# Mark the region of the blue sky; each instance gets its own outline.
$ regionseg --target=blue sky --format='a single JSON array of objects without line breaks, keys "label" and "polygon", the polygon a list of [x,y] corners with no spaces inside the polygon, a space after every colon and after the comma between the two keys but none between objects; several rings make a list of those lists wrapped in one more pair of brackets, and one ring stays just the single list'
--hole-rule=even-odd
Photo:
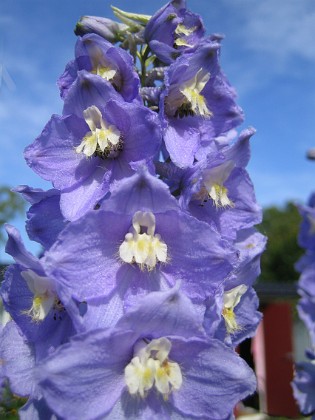
[{"label": "blue sky", "polygon": [[[244,126],[255,126],[257,133],[252,140],[252,158],[248,169],[256,189],[257,200],[263,206],[282,205],[289,200],[304,202],[315,185],[315,163],[305,160],[306,151],[315,145],[315,0],[188,0],[188,8],[202,15],[208,33],[224,33],[221,61],[223,69],[238,93],[238,102],[244,110],[246,118]],[[78,0],[74,1],[58,0],[1,0],[0,13],[0,75],[2,74],[0,89],[0,183],[13,186],[24,184],[45,189],[49,186],[28,168],[23,159],[23,149],[37,137],[52,114],[61,112],[62,105],[55,82],[72,56],[76,39],[72,29],[81,15],[96,15],[114,18],[110,8],[110,3],[125,10],[152,14],[166,2],[158,0],[119,0],[111,2],[107,0]],[[12,223],[23,230],[24,220],[20,218]],[[7,258],[0,251],[0,261]]]}]

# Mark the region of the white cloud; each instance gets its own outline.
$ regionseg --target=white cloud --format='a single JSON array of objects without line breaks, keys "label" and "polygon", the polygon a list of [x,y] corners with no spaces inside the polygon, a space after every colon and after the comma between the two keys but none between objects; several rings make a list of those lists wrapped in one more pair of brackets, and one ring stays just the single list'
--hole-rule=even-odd
[{"label": "white cloud", "polygon": [[[48,53],[32,49],[36,34],[29,31],[23,20],[4,15],[0,20],[2,32],[0,38],[0,65],[5,66],[15,85],[15,90],[9,89],[7,84],[3,83],[0,89],[0,124],[1,128],[0,141],[1,152],[0,157],[0,182],[12,185],[19,183],[34,184],[33,177],[26,171],[25,181],[21,183],[22,175],[25,171],[23,152],[24,148],[34,140],[41,132],[53,113],[60,113],[62,109],[62,104],[56,84],[57,75],[51,71],[51,66],[47,65]],[[56,56],[52,63],[54,64],[59,60],[61,72],[65,64],[62,60],[69,46],[62,46],[55,50]]]},{"label": "white cloud", "polygon": [[[223,45],[222,55],[224,68],[239,92],[240,98],[259,88],[264,89],[270,86],[272,82],[284,76],[293,82],[309,78],[311,84],[311,66],[315,64],[315,50],[314,46],[315,32],[315,2],[311,0],[222,0],[223,5],[230,31]],[[307,76],[305,72],[305,65],[309,63]],[[302,65],[300,60],[304,60]]]},{"label": "white cloud", "polygon": [[1,183],[6,182],[10,179],[12,180],[11,184],[14,185],[14,180],[20,170],[21,164],[23,164],[23,150],[29,144],[39,135],[53,112],[57,112],[61,106],[57,106],[57,100],[51,95],[46,96],[47,90],[43,89],[43,101],[34,102],[29,98],[21,99],[18,95],[9,97],[4,101],[0,101],[0,124],[2,128],[0,139],[1,152],[0,157],[0,173]]},{"label": "white cloud", "polygon": [[4,142],[3,136],[12,138],[21,137],[22,132],[25,139],[29,134],[34,135],[34,132],[42,129],[44,124],[52,113],[60,113],[62,108],[62,102],[59,96],[58,90],[54,81],[41,79],[40,74],[40,65],[36,66],[24,61],[25,66],[23,74],[19,74],[15,90],[11,91],[5,86],[2,87],[0,98],[0,120],[2,136],[0,138],[0,144]]},{"label": "white cloud", "polygon": [[[315,62],[315,51],[314,47],[315,27],[315,3],[311,0],[265,0],[261,1],[245,0],[240,0],[236,2],[230,0],[226,0],[230,7],[237,9],[238,15],[241,16],[242,23],[238,28],[238,35],[242,37],[245,47],[252,51],[264,52],[272,57],[276,64],[283,66],[295,55]],[[274,62],[269,64],[274,65]]]}]

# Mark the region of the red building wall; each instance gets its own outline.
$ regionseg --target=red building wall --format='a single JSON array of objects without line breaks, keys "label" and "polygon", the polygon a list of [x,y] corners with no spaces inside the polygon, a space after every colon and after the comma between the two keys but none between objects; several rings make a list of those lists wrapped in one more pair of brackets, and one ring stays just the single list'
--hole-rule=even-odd
[{"label": "red building wall", "polygon": [[264,316],[254,341],[253,349],[257,376],[258,378],[258,388],[261,399],[261,410],[269,415],[290,417],[293,418],[299,417],[299,411],[294,399],[291,386],[291,382],[293,378],[294,365],[293,360],[292,309],[290,303],[271,303],[264,308],[263,312]]}]

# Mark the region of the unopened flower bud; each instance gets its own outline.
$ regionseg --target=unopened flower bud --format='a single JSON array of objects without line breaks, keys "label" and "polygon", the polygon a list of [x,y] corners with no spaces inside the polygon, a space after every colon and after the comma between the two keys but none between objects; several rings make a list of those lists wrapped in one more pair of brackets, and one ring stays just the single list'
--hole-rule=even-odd
[{"label": "unopened flower bud", "polygon": [[88,33],[96,33],[110,42],[115,43],[113,42],[121,41],[123,32],[127,29],[127,25],[119,23],[107,18],[92,16],[83,16],[78,22],[76,26],[74,31],[77,36],[82,36]]}]

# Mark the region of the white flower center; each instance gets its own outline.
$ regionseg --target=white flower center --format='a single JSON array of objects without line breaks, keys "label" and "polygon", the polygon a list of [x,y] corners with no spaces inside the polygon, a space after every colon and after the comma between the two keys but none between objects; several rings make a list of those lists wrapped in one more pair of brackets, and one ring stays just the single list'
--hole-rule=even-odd
[{"label": "white flower center", "polygon": [[174,43],[177,46],[193,47],[194,46],[190,44],[181,36],[188,36],[192,34],[197,28],[196,26],[189,28],[182,24],[178,24],[175,30],[175,35],[177,36]]},{"label": "white flower center", "polygon": [[3,328],[11,319],[11,317],[9,313],[4,309],[3,304],[1,297],[0,298],[0,324]]},{"label": "white flower center", "polygon": [[81,144],[74,149],[78,153],[84,153],[88,157],[92,156],[96,152],[101,155],[104,154],[109,155],[110,151],[119,145],[120,137],[121,133],[117,128],[112,125],[107,125],[102,116],[101,111],[94,105],[90,107],[83,111],[84,118],[90,129],[90,131],[83,137]]},{"label": "white flower center", "polygon": [[245,294],[248,288],[246,285],[242,284],[224,293],[223,298],[223,306],[222,315],[225,321],[225,323],[228,334],[232,334],[241,328],[238,324],[235,316],[234,309],[239,303],[243,294]]},{"label": "white flower center", "polygon": [[117,73],[115,69],[113,69],[108,66],[97,65],[96,68],[95,66],[91,72],[93,74],[94,74],[98,75],[105,79],[105,80],[110,81],[115,78],[116,73]]},{"label": "white flower center", "polygon": [[182,46],[186,47],[190,47],[190,48],[194,46],[190,44],[183,38],[177,38],[174,42],[174,44],[178,47]]},{"label": "white flower center", "polygon": [[[132,221],[132,226],[130,232],[125,235],[125,239],[119,248],[119,255],[122,260],[127,263],[132,263],[136,262],[140,267],[142,269],[153,270],[158,262],[166,262],[167,258],[167,246],[161,239],[160,235],[154,234],[155,230],[155,217],[153,213],[139,211],[134,214]],[[146,229],[146,233],[142,231]]]},{"label": "white flower center", "polygon": [[176,363],[168,360],[168,356],[171,349],[171,342],[165,337],[153,340],[148,344],[142,343],[136,350],[133,358],[129,364],[125,367],[125,382],[131,395],[139,394],[143,398],[146,396],[148,391],[154,386],[158,392],[162,394],[166,400],[173,390],[179,390],[183,382],[180,366]]},{"label": "white flower center", "polygon": [[58,299],[53,286],[50,280],[46,277],[40,276],[31,270],[30,269],[21,272],[21,275],[25,280],[29,289],[34,295],[31,308],[24,312],[31,317],[33,321],[38,322],[44,320],[47,315],[54,306],[56,301]]},{"label": "white flower center", "polygon": [[183,94],[191,109],[194,114],[199,116],[210,117],[214,114],[208,109],[206,101],[204,97],[201,93],[210,78],[210,73],[205,73],[201,68],[193,78],[187,81],[183,84],[179,90]]},{"label": "white flower center", "polygon": [[108,63],[101,49],[95,45],[91,44],[88,39],[84,41],[84,42],[88,49],[89,55],[91,60],[92,68],[91,73],[98,75],[108,81],[112,81],[117,74],[117,70],[112,67],[112,63]]},{"label": "white flower center", "polygon": [[204,171],[203,176],[203,186],[199,192],[194,197],[202,201],[207,201],[209,197],[212,199],[214,204],[217,208],[222,207],[234,207],[234,203],[229,199],[228,194],[228,189],[224,185],[235,165],[232,161],[229,161],[208,170]]},{"label": "white flower center", "polygon": [[192,34],[197,28],[197,26],[191,27],[189,28],[182,24],[178,24],[175,30],[175,34],[179,35],[183,34],[182,35],[188,36]]}]

